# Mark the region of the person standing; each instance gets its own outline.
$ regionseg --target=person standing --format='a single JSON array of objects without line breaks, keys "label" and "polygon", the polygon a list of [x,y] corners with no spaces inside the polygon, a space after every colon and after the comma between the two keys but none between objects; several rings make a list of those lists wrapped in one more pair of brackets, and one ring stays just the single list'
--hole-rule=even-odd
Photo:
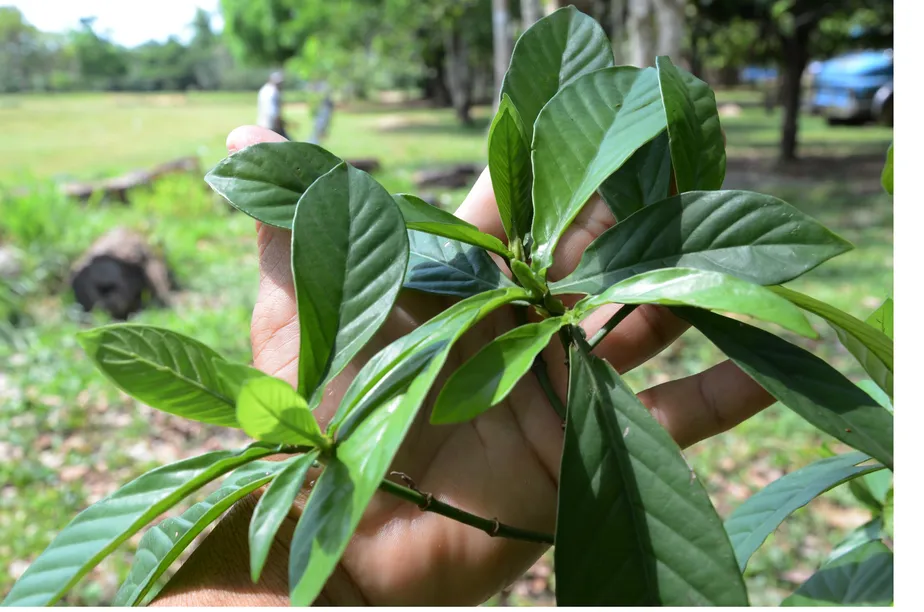
[{"label": "person standing", "polygon": [[274,132],[288,139],[282,115],[282,94],[284,75],[280,70],[271,74],[266,84],[262,86],[258,94],[258,115],[257,124]]}]

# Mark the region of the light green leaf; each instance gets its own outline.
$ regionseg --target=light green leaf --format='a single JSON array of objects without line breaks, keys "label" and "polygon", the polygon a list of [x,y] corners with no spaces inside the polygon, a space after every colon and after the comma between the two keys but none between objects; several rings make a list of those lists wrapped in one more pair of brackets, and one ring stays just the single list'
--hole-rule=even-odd
[{"label": "light green leaf", "polygon": [[567,323],[566,319],[555,317],[540,322],[519,326],[493,340],[456,370],[446,382],[435,403],[430,421],[434,424],[446,424],[464,422],[472,419],[503,400],[512,390],[517,383],[530,369],[535,359],[561,327]]},{"label": "light green leaf", "polygon": [[749,498],[731,514],[725,523],[725,528],[732,543],[740,568],[743,573],[751,556],[771,533],[791,514],[825,492],[854,478],[882,469],[880,464],[856,465],[869,460],[869,456],[857,451],[846,454],[822,459],[788,474],[773,482]]},{"label": "light green leaf", "polygon": [[345,367],[385,321],[400,290],[408,259],[408,240],[402,216],[392,196],[366,173],[343,163],[320,178],[305,192],[296,209],[292,242],[292,265],[298,309],[300,334],[299,371],[299,392],[317,405],[326,384]]},{"label": "light green leaf", "polygon": [[238,451],[217,451],[159,467],[135,479],[101,501],[84,510],[65,527],[39,557],[27,569],[4,600],[2,606],[43,606],[53,604],[114,549],[164,512],[207,483],[240,466],[279,452],[278,447],[257,444]]},{"label": "light green leaf", "polygon": [[831,366],[811,353],[763,330],[700,309],[672,308],[674,312],[691,323],[744,371],[779,401],[819,429],[878,460],[891,469],[893,465],[893,416],[870,397]]},{"label": "light green leaf", "polygon": [[488,139],[488,163],[493,190],[501,220],[510,243],[523,243],[531,227],[532,215],[532,202],[531,198],[532,178],[530,147],[526,131],[516,107],[507,94],[502,94],[501,102],[490,129]]},{"label": "light green leaf", "polygon": [[285,381],[272,377],[266,377],[249,381],[242,388],[237,401],[237,419],[244,431],[254,439],[274,443],[325,447],[327,443],[305,399],[300,395]]},{"label": "light green leaf", "polygon": [[666,117],[667,129],[670,139],[670,152],[677,190],[681,193],[697,190],[720,190],[725,178],[726,164],[725,147],[715,100],[715,94],[708,85],[691,74],[675,67],[669,57],[661,56],[656,59],[661,96]]},{"label": "light green leaf", "polygon": [[212,363],[218,375],[224,394],[236,402],[238,395],[245,384],[251,380],[270,377],[269,375],[253,367],[241,364],[226,361],[220,358],[214,358]]},{"label": "light green leaf", "polygon": [[[860,546],[873,541],[881,540],[883,531],[883,521],[881,517],[876,517],[853,531],[843,540],[836,545],[824,562],[829,563]],[[876,472],[876,474],[888,473],[884,471]],[[852,479],[851,483],[857,481]]]},{"label": "light green leaf", "polygon": [[873,381],[869,379],[865,379],[857,382],[857,386],[868,394],[878,403],[885,408],[891,413],[894,413],[894,408],[888,395]]},{"label": "light green leaf", "polygon": [[304,142],[254,143],[223,160],[205,176],[206,182],[236,208],[262,222],[286,229],[291,229],[296,205],[303,194],[317,179],[341,163],[340,159],[318,146]]},{"label": "light green leaf", "polygon": [[766,321],[778,324],[797,333],[812,338],[818,337],[805,317],[798,308],[768,289],[723,273],[684,268],[670,268],[647,272],[631,277],[612,286],[601,294],[581,301],[577,307],[580,317],[605,304],[657,304],[671,306],[690,306],[751,316]]},{"label": "light green leaf", "polygon": [[797,209],[774,197],[743,191],[688,192],[646,207],[603,233],[586,250],[574,273],[551,285],[554,294],[577,293],[597,294],[619,281],[645,271],[676,266],[723,272],[760,285],[778,284],[799,276],[830,258],[849,250],[852,246]]},{"label": "light green leaf", "polygon": [[409,231],[410,255],[403,287],[434,294],[449,295],[464,298],[483,292],[514,285],[502,272],[488,254],[483,249],[452,240],[421,232]]},{"label": "light green leaf", "polygon": [[894,195],[894,144],[890,144],[887,154],[885,165],[884,165],[881,177],[881,182],[883,187],[890,195]]},{"label": "light green leaf", "polygon": [[746,590],[723,526],[703,487],[676,444],[608,363],[575,346],[571,351],[568,408],[560,482],[555,545],[556,594],[558,605],[631,606],[654,605],[679,606],[748,606]]},{"label": "light green leaf", "polygon": [[298,457],[287,465],[273,480],[261,497],[254,511],[249,525],[248,542],[250,553],[250,564],[252,581],[257,583],[279,528],[289,513],[298,493],[302,488],[307,474],[319,455],[318,450]]},{"label": "light green leaf", "polygon": [[658,88],[657,73],[652,69],[641,70],[630,67],[615,67],[599,70],[579,77],[559,91],[543,109],[536,121],[533,145],[533,193],[534,211],[532,234],[535,245],[533,249],[533,267],[540,271],[545,270],[551,265],[555,248],[561,236],[599,186],[616,171],[641,147],[660,133],[665,125]]},{"label": "light green leaf", "polygon": [[894,539],[894,490],[890,488],[887,494],[883,508],[883,529],[890,539]]},{"label": "light green leaf", "polygon": [[126,393],[141,402],[162,411],[209,424],[237,427],[233,399],[226,395],[213,363],[220,355],[202,343],[178,333],[157,327],[131,324],[115,324],[79,333],[77,337],[85,352],[109,380]]},{"label": "light green leaf", "polygon": [[407,229],[419,231],[474,245],[508,258],[512,257],[512,253],[507,249],[506,245],[494,236],[482,232],[476,227],[443,210],[429,204],[416,196],[408,194],[395,194],[394,199],[403,216]]},{"label": "light green leaf", "polygon": [[194,505],[177,517],[169,518],[148,530],[142,538],[136,551],[128,577],[121,586],[111,605],[120,607],[141,605],[144,600],[151,598],[156,582],[191,543],[200,534],[236,502],[266,484],[295,458],[294,457],[281,462],[259,461],[248,464],[229,475],[221,487],[201,502]]},{"label": "light green leaf", "polygon": [[669,197],[671,180],[671,164],[668,133],[664,131],[636,151],[616,172],[611,175],[600,185],[599,193],[618,221],[621,221],[640,209]]},{"label": "light green leaf", "polygon": [[614,65],[612,48],[605,32],[596,20],[568,5],[539,20],[520,36],[514,47],[509,68],[502,84],[501,95],[508,95],[519,111],[528,142],[532,141],[534,124],[543,107],[560,89],[581,75]]},{"label": "light green leaf", "polygon": [[890,549],[878,540],[858,547],[850,552],[823,566],[791,596],[783,600],[781,606],[887,606],[893,602],[893,588],[894,570],[893,555]]},{"label": "light green leaf", "polygon": [[876,311],[875,311],[866,319],[866,323],[872,326],[886,335],[890,339],[894,340],[894,305],[892,297],[885,300]]}]

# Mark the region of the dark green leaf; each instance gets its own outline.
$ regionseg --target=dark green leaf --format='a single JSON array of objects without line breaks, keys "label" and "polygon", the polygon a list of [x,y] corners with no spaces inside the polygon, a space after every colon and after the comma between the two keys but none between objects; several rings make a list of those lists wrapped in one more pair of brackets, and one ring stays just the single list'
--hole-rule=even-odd
[{"label": "dark green leaf", "polygon": [[595,20],[571,6],[558,10],[536,22],[517,40],[512,55],[510,65],[503,82],[501,92],[509,96],[519,111],[528,141],[532,141],[534,124],[543,107],[559,90],[579,76],[595,70],[612,66],[614,62],[612,48],[604,30]]},{"label": "dark green leaf", "polygon": [[672,306],[683,305],[742,314],[778,324],[797,333],[813,338],[817,336],[805,317],[798,308],[766,288],[723,273],[687,268],[670,268],[642,273],[619,282],[600,294],[579,302],[578,316],[582,317],[589,311],[609,303],[630,304],[656,304]]},{"label": "dark green leaf", "polygon": [[889,411],[894,413],[894,408],[889,397],[876,383],[869,379],[865,379],[857,382],[857,386],[859,387],[873,398],[878,403]]},{"label": "dark green leaf", "polygon": [[884,165],[881,177],[881,182],[883,187],[890,195],[894,195],[894,144],[890,144],[887,154],[885,165]]},{"label": "dark green leaf", "polygon": [[831,562],[824,565],[792,595],[781,602],[781,606],[887,606],[893,602],[893,580],[894,572],[893,555],[890,549],[878,540],[860,546]]},{"label": "dark green leaf", "polygon": [[537,355],[543,350],[550,340],[568,320],[561,318],[550,318],[541,322],[519,326],[493,340],[456,370],[446,382],[435,403],[430,423],[439,424],[459,423],[473,419],[504,399],[519,381],[530,369]]},{"label": "dark green leaf", "polygon": [[555,545],[556,596],[559,605],[638,606],[747,605],[747,595],[731,546],[707,494],[682,455],[680,449],[608,363],[576,347],[571,350],[568,410],[561,472]]},{"label": "dark green leaf", "polygon": [[624,165],[611,175],[600,185],[599,192],[604,201],[613,213],[617,220],[621,221],[640,209],[669,197],[671,180],[671,164],[668,133],[664,132],[637,150]]},{"label": "dark green leaf", "polygon": [[673,308],[674,312],[691,323],[743,370],[779,401],[819,429],[880,461],[891,469],[893,465],[893,416],[874,400],[824,361],[807,351],[760,329],[699,309]]},{"label": "dark green leaf", "polygon": [[299,392],[307,397],[313,394],[312,405],[318,403],[325,385],[345,367],[385,321],[400,290],[408,259],[407,234],[401,214],[391,195],[366,173],[343,163],[320,178],[305,192],[297,207],[292,238],[292,264],[298,307],[300,336],[299,369]]},{"label": "dark green leaf", "polygon": [[220,358],[216,358],[212,360],[213,365],[218,375],[224,394],[235,402],[243,386],[251,380],[269,377],[269,375],[253,367],[242,364],[234,363],[226,361]]},{"label": "dark green leaf", "polygon": [[248,539],[252,582],[257,583],[278,530],[289,513],[298,493],[301,490],[308,472],[320,453],[316,451],[298,457],[286,466],[275,478],[260,498],[250,521]]},{"label": "dark green leaf", "polygon": [[526,131],[516,107],[507,94],[502,94],[501,102],[490,129],[488,139],[488,164],[494,193],[501,220],[510,243],[518,242],[522,244],[531,227],[532,215],[531,189],[532,185],[531,153]]},{"label": "dark green leaf", "polygon": [[299,445],[326,446],[326,441],[305,399],[283,380],[268,376],[247,382],[242,388],[237,401],[237,419],[242,429],[254,439],[273,443]]},{"label": "dark green leaf", "polygon": [[886,496],[892,485],[892,473],[887,470],[882,470],[850,481],[849,486],[851,493],[862,503],[875,513],[880,513],[885,502]]},{"label": "dark green leaf", "polygon": [[222,359],[216,352],[194,339],[162,328],[131,324],[117,324],[98,328],[77,334],[78,339],[87,354],[108,379],[130,396],[156,409],[200,422],[237,428],[233,399],[225,394],[213,362]]},{"label": "dark green leaf", "polygon": [[394,199],[403,216],[407,229],[424,232],[478,246],[508,258],[512,256],[506,245],[494,236],[481,232],[478,228],[449,213],[429,204],[416,196],[408,194],[395,194]]},{"label": "dark green leaf", "polygon": [[665,122],[658,90],[657,72],[652,69],[641,70],[630,67],[616,67],[599,70],[579,77],[559,91],[542,110],[536,122],[533,149],[534,184],[533,189],[534,212],[532,234],[535,245],[532,250],[534,269],[545,270],[551,265],[555,248],[562,234],[600,185],[626,162],[638,149],[658,135],[664,128]]},{"label": "dark green leaf", "polygon": [[851,245],[793,207],[776,198],[747,191],[721,191],[717,192],[693,192],[679,195],[646,207],[600,235],[586,250],[573,274],[551,285],[554,293],[600,293],[611,285],[635,274],[655,269],[678,266],[723,272],[762,285],[778,284],[799,276],[823,262],[850,249]]},{"label": "dark green leaf", "polygon": [[291,230],[296,204],[303,194],[316,180],[339,164],[341,160],[324,149],[313,144],[298,142],[253,144],[231,155],[222,161],[205,176],[206,182],[236,208],[264,223]]},{"label": "dark green leaf", "polygon": [[112,605],[121,607],[140,605],[147,597],[158,579],[205,528],[216,520],[236,502],[272,480],[274,475],[287,466],[294,458],[280,462],[260,461],[250,463],[230,474],[219,489],[178,516],[166,519],[146,532],[138,545],[129,575],[118,591]]},{"label": "dark green leaf", "polygon": [[3,602],[3,606],[41,606],[53,604],[81,578],[119,545],[161,514],[207,483],[240,466],[278,452],[278,448],[267,445],[253,445],[240,451],[217,451],[159,467],[135,479],[106,498],[84,510],[65,527],[45,550],[28,568]]},{"label": "dark green leaf", "polygon": [[748,499],[731,514],[724,525],[733,545],[740,569],[744,571],[751,556],[771,533],[791,514],[825,492],[847,481],[884,468],[879,464],[856,465],[869,460],[867,455],[857,452],[822,459],[796,471],[790,473],[771,483]]},{"label": "dark green leaf", "polygon": [[678,193],[699,190],[719,190],[724,182],[726,167],[725,147],[713,91],[707,84],[687,72],[677,69],[668,57],[662,56],[656,59],[661,95],[667,122],[667,129],[670,139],[670,154]]},{"label": "dark green leaf", "polygon": [[772,287],[771,289],[794,304],[825,319],[836,332],[840,341],[857,360],[876,383],[891,396],[893,383],[893,341],[878,329],[826,303],[784,287]]},{"label": "dark green leaf", "polygon": [[483,292],[514,285],[501,271],[488,254],[482,249],[456,241],[421,232],[409,231],[410,255],[403,287],[425,292],[466,298]]}]

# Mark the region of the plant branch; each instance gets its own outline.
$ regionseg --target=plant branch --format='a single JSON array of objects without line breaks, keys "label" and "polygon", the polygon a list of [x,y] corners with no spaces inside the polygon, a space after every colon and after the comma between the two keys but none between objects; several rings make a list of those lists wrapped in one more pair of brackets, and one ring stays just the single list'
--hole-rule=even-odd
[{"label": "plant branch", "polygon": [[493,537],[501,537],[550,545],[554,545],[554,537],[550,534],[531,531],[510,526],[502,523],[496,519],[489,519],[472,514],[433,498],[432,494],[420,492],[414,488],[406,487],[388,480],[383,480],[379,486],[380,490],[414,504],[423,511],[432,512],[478,529]]},{"label": "plant branch", "polygon": [[591,351],[621,322],[632,312],[639,306],[636,304],[628,304],[621,307],[598,331],[587,343]]},{"label": "plant branch", "polygon": [[[540,353],[536,357],[531,368],[548,400],[557,414],[563,421],[566,417],[566,409],[554,389],[550,379],[545,361]],[[527,316],[528,308],[519,306],[514,308],[518,325],[525,325],[528,321]]]}]

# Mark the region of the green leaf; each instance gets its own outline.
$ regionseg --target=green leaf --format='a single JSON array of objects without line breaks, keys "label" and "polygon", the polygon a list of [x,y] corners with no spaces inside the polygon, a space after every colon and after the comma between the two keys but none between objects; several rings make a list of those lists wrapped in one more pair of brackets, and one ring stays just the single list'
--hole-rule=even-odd
[{"label": "green leaf", "polygon": [[408,260],[407,234],[401,214],[391,195],[366,173],[343,163],[317,180],[300,199],[296,212],[292,237],[292,265],[298,309],[300,334],[299,371],[299,392],[317,404],[326,384],[345,367],[385,321],[401,287]]},{"label": "green leaf", "polygon": [[771,533],[791,514],[825,492],[854,478],[882,469],[880,464],[856,465],[870,460],[866,454],[856,452],[822,459],[788,474],[773,482],[749,498],[731,514],[725,523],[725,528],[734,548],[740,569],[744,571],[751,556]]},{"label": "green leaf", "polygon": [[744,371],[779,401],[819,429],[878,460],[891,469],[893,465],[893,416],[874,400],[827,363],[809,352],[763,330],[703,310],[680,308],[672,308],[674,312],[691,323]]},{"label": "green leaf", "polygon": [[881,182],[883,187],[887,193],[894,196],[894,144],[890,144],[881,176]]},{"label": "green leaf", "polygon": [[636,274],[650,270],[676,266],[723,272],[762,285],[779,284],[795,278],[829,259],[850,249],[851,245],[793,207],[774,197],[743,191],[687,192],[646,207],[603,233],[588,247],[576,269],[567,277],[551,285],[554,293],[600,293],[611,285]]},{"label": "green leaf", "polygon": [[889,606],[893,600],[893,586],[894,572],[893,553],[881,541],[877,540],[863,545],[823,566],[791,596],[783,600],[780,606]]},{"label": "green leaf", "polygon": [[888,395],[873,381],[869,379],[865,379],[857,382],[857,386],[868,394],[880,405],[887,409],[890,413],[894,413],[894,408]]},{"label": "green leaf", "polygon": [[883,513],[882,517],[883,521],[883,529],[890,539],[894,539],[894,490],[890,488],[887,494],[883,508]]},{"label": "green leaf", "polygon": [[770,287],[774,292],[800,307],[825,319],[836,332],[840,341],[857,360],[874,381],[891,396],[893,383],[893,341],[878,329],[826,303],[784,287]]},{"label": "green leaf", "polygon": [[[458,303],[407,335],[395,341],[371,359],[357,375],[344,397],[333,422],[339,424],[337,454],[327,465],[312,491],[295,531],[290,554],[289,577],[292,605],[307,605],[314,601],[341,557],[365,509],[385,474],[444,363],[455,340],[479,320],[498,307],[526,295],[521,288],[515,288],[482,294]],[[402,368],[406,363],[416,361],[414,368]]]},{"label": "green leaf", "polygon": [[416,196],[408,194],[395,194],[394,199],[403,216],[407,229],[424,232],[474,245],[496,253],[504,257],[511,258],[512,254],[500,240],[493,236],[482,232],[476,227],[439,208],[431,205]]},{"label": "green leaf", "polygon": [[119,607],[140,605],[148,596],[158,580],[170,566],[205,528],[216,520],[237,501],[266,484],[295,458],[294,457],[281,462],[261,461],[250,463],[230,474],[219,489],[178,516],[166,519],[146,532],[139,544],[128,576],[121,586],[112,604]]},{"label": "green leaf", "polygon": [[[843,540],[835,546],[825,561],[825,563],[829,563],[860,546],[873,541],[880,540],[882,536],[883,526],[883,521],[881,517],[876,517],[853,531]],[[881,471],[876,474],[888,473],[884,471]],[[851,483],[856,482],[854,479]]]},{"label": "green leaf", "polygon": [[301,142],[282,142],[253,144],[232,154],[223,160],[205,176],[205,181],[218,193],[237,209],[262,222],[286,229],[291,229],[296,205],[303,194],[317,179],[341,163],[340,159],[319,146]]},{"label": "green leaf", "polygon": [[114,324],[79,333],[77,338],[86,353],[104,375],[119,388],[140,402],[162,411],[205,423],[237,428],[233,399],[226,395],[213,363],[224,358],[202,343],[178,333],[157,327],[132,324]]},{"label": "green leaf", "polygon": [[403,287],[434,294],[449,295],[464,298],[495,289],[514,286],[483,249],[467,245],[461,242],[415,231],[409,231],[410,255]]},{"label": "green leaf", "polygon": [[281,444],[306,445],[325,447],[327,443],[305,399],[284,381],[270,376],[249,381],[243,386],[237,401],[237,418],[242,429],[253,438],[261,441]]},{"label": "green leaf", "polygon": [[565,87],[545,106],[536,121],[533,149],[534,184],[533,189],[534,214],[532,228],[534,269],[545,270],[551,265],[555,248],[561,236],[599,186],[626,162],[638,149],[658,135],[664,128],[665,122],[658,90],[657,73],[652,69],[641,70],[630,67],[615,67],[600,70],[581,76]]},{"label": "green leaf", "polygon": [[887,298],[876,311],[875,311],[866,319],[866,323],[872,326],[886,335],[890,339],[894,340],[894,304],[892,298]]},{"label": "green leaf", "polygon": [[287,465],[273,480],[261,497],[253,513],[249,527],[248,541],[250,553],[250,564],[252,580],[257,583],[261,574],[273,542],[280,527],[289,513],[297,495],[301,490],[309,470],[317,459],[319,452],[315,451],[298,457]]},{"label": "green leaf", "polygon": [[494,339],[456,370],[446,382],[435,403],[430,421],[434,424],[460,423],[474,418],[503,400],[512,390],[517,383],[530,369],[537,355],[543,350],[550,340],[568,320],[556,317],[537,323],[522,325]]},{"label": "green leaf", "polygon": [[236,402],[238,395],[245,384],[251,380],[270,377],[269,375],[251,366],[226,361],[220,358],[214,358],[212,363],[218,375],[224,394]]},{"label": "green leaf", "polygon": [[571,351],[568,408],[560,481],[555,553],[556,591],[558,606],[596,605],[748,606],[746,590],[727,537],[706,492],[675,443],[608,363],[575,346]]},{"label": "green leaf", "polygon": [[600,185],[599,193],[617,220],[621,221],[640,209],[669,197],[671,178],[671,164],[668,133],[665,131],[638,149],[616,172],[611,175]]},{"label": "green leaf", "polygon": [[662,56],[656,59],[660,90],[667,123],[667,129],[670,139],[670,152],[677,190],[681,193],[697,190],[719,190],[724,182],[726,167],[725,147],[715,100],[715,94],[708,85],[691,74],[676,68],[668,57]]},{"label": "green leaf", "polygon": [[207,483],[240,466],[279,452],[277,447],[266,445],[252,445],[239,451],[216,451],[156,468],[125,485],[106,498],[84,510],[65,527],[45,550],[27,569],[4,600],[3,606],[41,606],[53,604],[81,578],[117,547],[161,514]]},{"label": "green leaf", "polygon": [[647,272],[631,277],[612,286],[601,294],[581,301],[577,308],[581,318],[589,311],[609,303],[630,304],[656,304],[672,306],[691,306],[746,315],[777,324],[810,338],[818,337],[798,307],[768,289],[723,273],[684,268],[669,268]]},{"label": "green leaf", "polygon": [[488,165],[497,206],[504,229],[510,243],[518,242],[522,244],[530,230],[532,218],[532,205],[531,192],[532,184],[531,153],[526,131],[516,107],[507,94],[502,94],[501,102],[490,129],[488,139]]},{"label": "green leaf", "polygon": [[605,32],[595,20],[571,6],[560,9],[539,20],[520,36],[514,47],[509,67],[502,84],[501,95],[507,95],[518,109],[526,133],[527,143],[532,141],[534,124],[543,107],[560,89],[581,75],[614,65],[612,48]]}]

